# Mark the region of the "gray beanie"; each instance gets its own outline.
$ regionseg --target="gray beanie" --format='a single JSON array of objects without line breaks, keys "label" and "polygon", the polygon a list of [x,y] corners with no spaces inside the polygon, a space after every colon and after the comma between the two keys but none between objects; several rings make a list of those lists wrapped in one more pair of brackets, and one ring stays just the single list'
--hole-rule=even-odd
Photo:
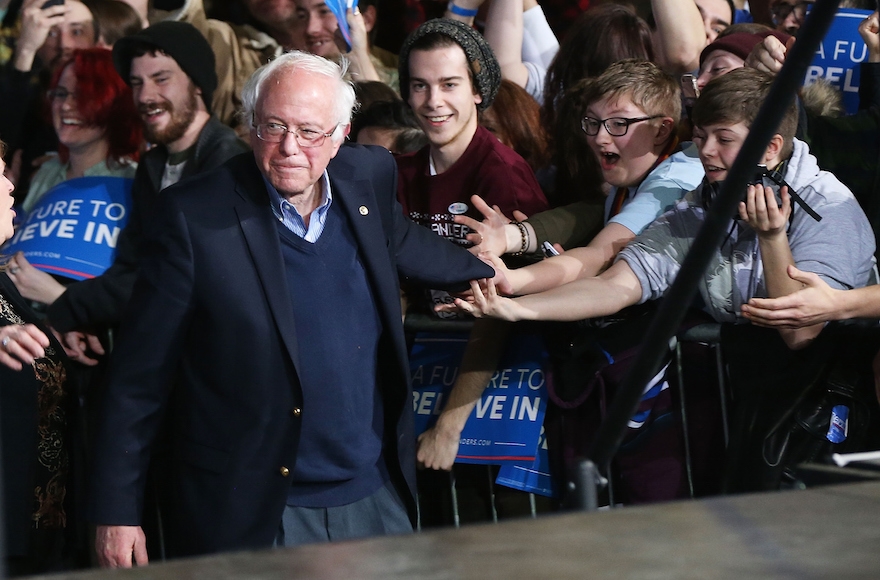
[{"label": "gray beanie", "polygon": [[449,37],[463,49],[473,76],[474,88],[482,96],[482,101],[478,106],[478,110],[484,110],[491,105],[498,91],[501,81],[501,70],[497,60],[488,42],[474,28],[456,20],[439,18],[427,21],[410,34],[404,42],[400,52],[399,65],[400,93],[404,100],[408,101],[410,76],[409,65],[409,56],[414,45],[421,39],[429,35],[437,34]]}]

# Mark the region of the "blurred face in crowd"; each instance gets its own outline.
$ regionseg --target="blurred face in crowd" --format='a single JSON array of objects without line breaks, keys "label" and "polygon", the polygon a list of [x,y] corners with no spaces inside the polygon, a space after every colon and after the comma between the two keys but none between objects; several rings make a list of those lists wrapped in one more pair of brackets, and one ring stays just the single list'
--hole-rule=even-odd
[{"label": "blurred face in crowd", "polygon": [[308,52],[327,58],[339,56],[339,50],[335,43],[335,36],[338,26],[336,18],[323,0],[295,0],[296,6],[296,14],[304,30],[305,48]]},{"label": "blurred face in crowd", "polygon": [[70,58],[74,50],[94,47],[97,41],[92,14],[85,5],[77,0],[67,0],[65,4],[68,9],[63,23],[52,28],[45,42],[38,52],[39,59],[48,66],[53,67]]},{"label": "blurred face in crowd", "polygon": [[730,26],[733,22],[730,6],[726,0],[694,0],[703,20],[707,38],[706,45],[710,44],[717,38],[718,34]]},{"label": "blurred face in crowd", "polygon": [[589,146],[597,156],[605,181],[615,187],[631,187],[639,185],[650,171],[659,157],[659,149],[669,136],[663,137],[657,132],[664,117],[628,123],[626,120],[638,119],[649,116],[641,108],[634,104],[629,96],[622,96],[616,100],[602,99],[589,105],[584,115],[594,121],[608,120],[617,133],[624,131],[623,125],[627,124],[624,135],[614,136],[609,133],[604,123],[598,123],[598,130],[595,136],[585,135]]},{"label": "blurred face in crowd", "polygon": [[773,22],[777,30],[782,31],[794,36],[796,35],[800,27],[803,25],[808,7],[813,4],[813,0],[771,0],[770,7]]},{"label": "blurred face in crowd", "polygon": [[713,50],[706,58],[700,68],[699,75],[697,78],[697,86],[700,91],[713,79],[745,65],[745,61],[741,58],[734,54],[724,50]]},{"label": "blurred face in crowd", "polygon": [[698,147],[700,159],[704,167],[708,182],[719,182],[725,179],[729,170],[737,156],[745,139],[748,135],[749,129],[742,121],[731,125],[720,123],[703,127],[695,126],[693,132],[693,141]]},{"label": "blurred face in crowd", "polygon": [[251,132],[251,141],[256,161],[263,174],[283,198],[295,203],[294,198],[307,199],[316,192],[315,185],[321,178],[325,169],[340,147],[343,139],[336,141],[331,137],[324,137],[318,146],[303,147],[298,142],[293,130],[323,134],[333,133],[338,124],[332,104],[337,96],[335,89],[335,79],[300,69],[279,71],[264,81],[254,112],[254,124],[261,125],[283,126],[289,130],[278,143],[260,139],[255,128]]},{"label": "blurred face in crowd", "polygon": [[[0,157],[0,244],[14,235],[13,220],[16,214],[12,208],[14,201],[12,194],[14,187],[11,181],[5,176],[6,168],[6,164]],[[6,149],[0,146],[0,150]]]},{"label": "blurred face in crowd", "polygon": [[72,64],[64,68],[55,88],[50,92],[52,121],[60,143],[64,144],[73,153],[87,150],[105,138],[105,129],[89,124],[80,114],[76,93],[77,89],[77,81]]},{"label": "blurred face in crowd", "polygon": [[145,137],[150,142],[169,146],[170,150],[175,151],[174,144],[182,138],[195,118],[197,112],[204,106],[201,101],[201,92],[174,59],[157,50],[155,54],[147,53],[132,60],[129,83],[132,89],[134,99],[144,126]]},{"label": "blurred face in crowd", "polygon": [[245,6],[253,17],[258,21],[263,24],[271,26],[294,20],[297,16],[296,11],[296,3],[292,0],[244,0]]},{"label": "blurred face in crowd", "polygon": [[409,104],[433,148],[440,148],[451,146],[461,148],[462,153],[470,142],[476,130],[478,122],[477,105],[483,101],[479,94],[475,94],[468,70],[467,60],[463,50],[457,45],[426,50],[413,50],[409,57],[410,84],[409,89]]}]

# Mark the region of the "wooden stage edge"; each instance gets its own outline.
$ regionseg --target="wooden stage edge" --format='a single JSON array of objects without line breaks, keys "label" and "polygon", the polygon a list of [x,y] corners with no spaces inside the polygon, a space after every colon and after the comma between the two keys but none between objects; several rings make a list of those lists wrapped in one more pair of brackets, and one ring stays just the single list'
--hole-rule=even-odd
[{"label": "wooden stage edge", "polygon": [[880,481],[771,493],[721,497],[591,513],[565,514],[426,532],[410,535],[288,549],[237,553],[169,562],[123,572],[95,570],[44,578],[88,580],[109,578],[218,580],[237,579],[382,579],[593,578],[672,579],[757,578],[816,579],[835,578],[880,578]]}]

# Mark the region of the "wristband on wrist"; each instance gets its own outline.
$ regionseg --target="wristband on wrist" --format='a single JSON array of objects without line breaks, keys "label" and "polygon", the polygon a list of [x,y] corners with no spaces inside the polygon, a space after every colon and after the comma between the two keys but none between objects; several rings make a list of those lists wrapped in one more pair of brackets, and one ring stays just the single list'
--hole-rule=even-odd
[{"label": "wristband on wrist", "polygon": [[478,13],[479,9],[469,9],[461,7],[457,5],[452,1],[450,1],[447,6],[447,10],[453,14],[464,17],[475,17]]},{"label": "wristband on wrist", "polygon": [[509,222],[511,225],[515,225],[519,230],[521,237],[521,246],[519,251],[512,253],[513,256],[520,256],[525,253],[529,246],[530,238],[528,230],[522,222],[513,220]]}]

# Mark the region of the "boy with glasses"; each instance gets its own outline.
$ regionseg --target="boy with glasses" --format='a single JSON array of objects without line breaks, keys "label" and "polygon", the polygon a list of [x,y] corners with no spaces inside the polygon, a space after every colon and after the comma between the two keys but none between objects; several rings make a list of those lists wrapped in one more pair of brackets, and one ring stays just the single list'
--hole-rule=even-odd
[{"label": "boy with glasses", "polygon": [[773,23],[778,31],[785,32],[796,37],[799,28],[803,25],[809,6],[815,2],[812,0],[775,0],[770,4],[770,9]]},{"label": "boy with glasses", "polygon": [[[617,252],[703,179],[704,173],[694,146],[686,142],[681,149],[675,133],[681,113],[680,93],[676,81],[654,64],[646,61],[626,60],[614,64],[598,77],[583,81],[573,89],[580,92],[581,100],[587,103],[581,125],[588,147],[598,159],[603,176],[610,190],[604,206],[603,227],[587,245],[567,251],[564,259],[546,261],[510,273],[505,291],[516,294],[539,292],[584,276],[595,276],[609,266]],[[476,231],[482,249],[498,254],[523,249],[536,252],[546,240],[569,247],[580,242],[592,207],[583,202],[537,214],[516,226],[484,204],[477,205],[488,217],[482,224],[461,215],[455,219]]]}]

